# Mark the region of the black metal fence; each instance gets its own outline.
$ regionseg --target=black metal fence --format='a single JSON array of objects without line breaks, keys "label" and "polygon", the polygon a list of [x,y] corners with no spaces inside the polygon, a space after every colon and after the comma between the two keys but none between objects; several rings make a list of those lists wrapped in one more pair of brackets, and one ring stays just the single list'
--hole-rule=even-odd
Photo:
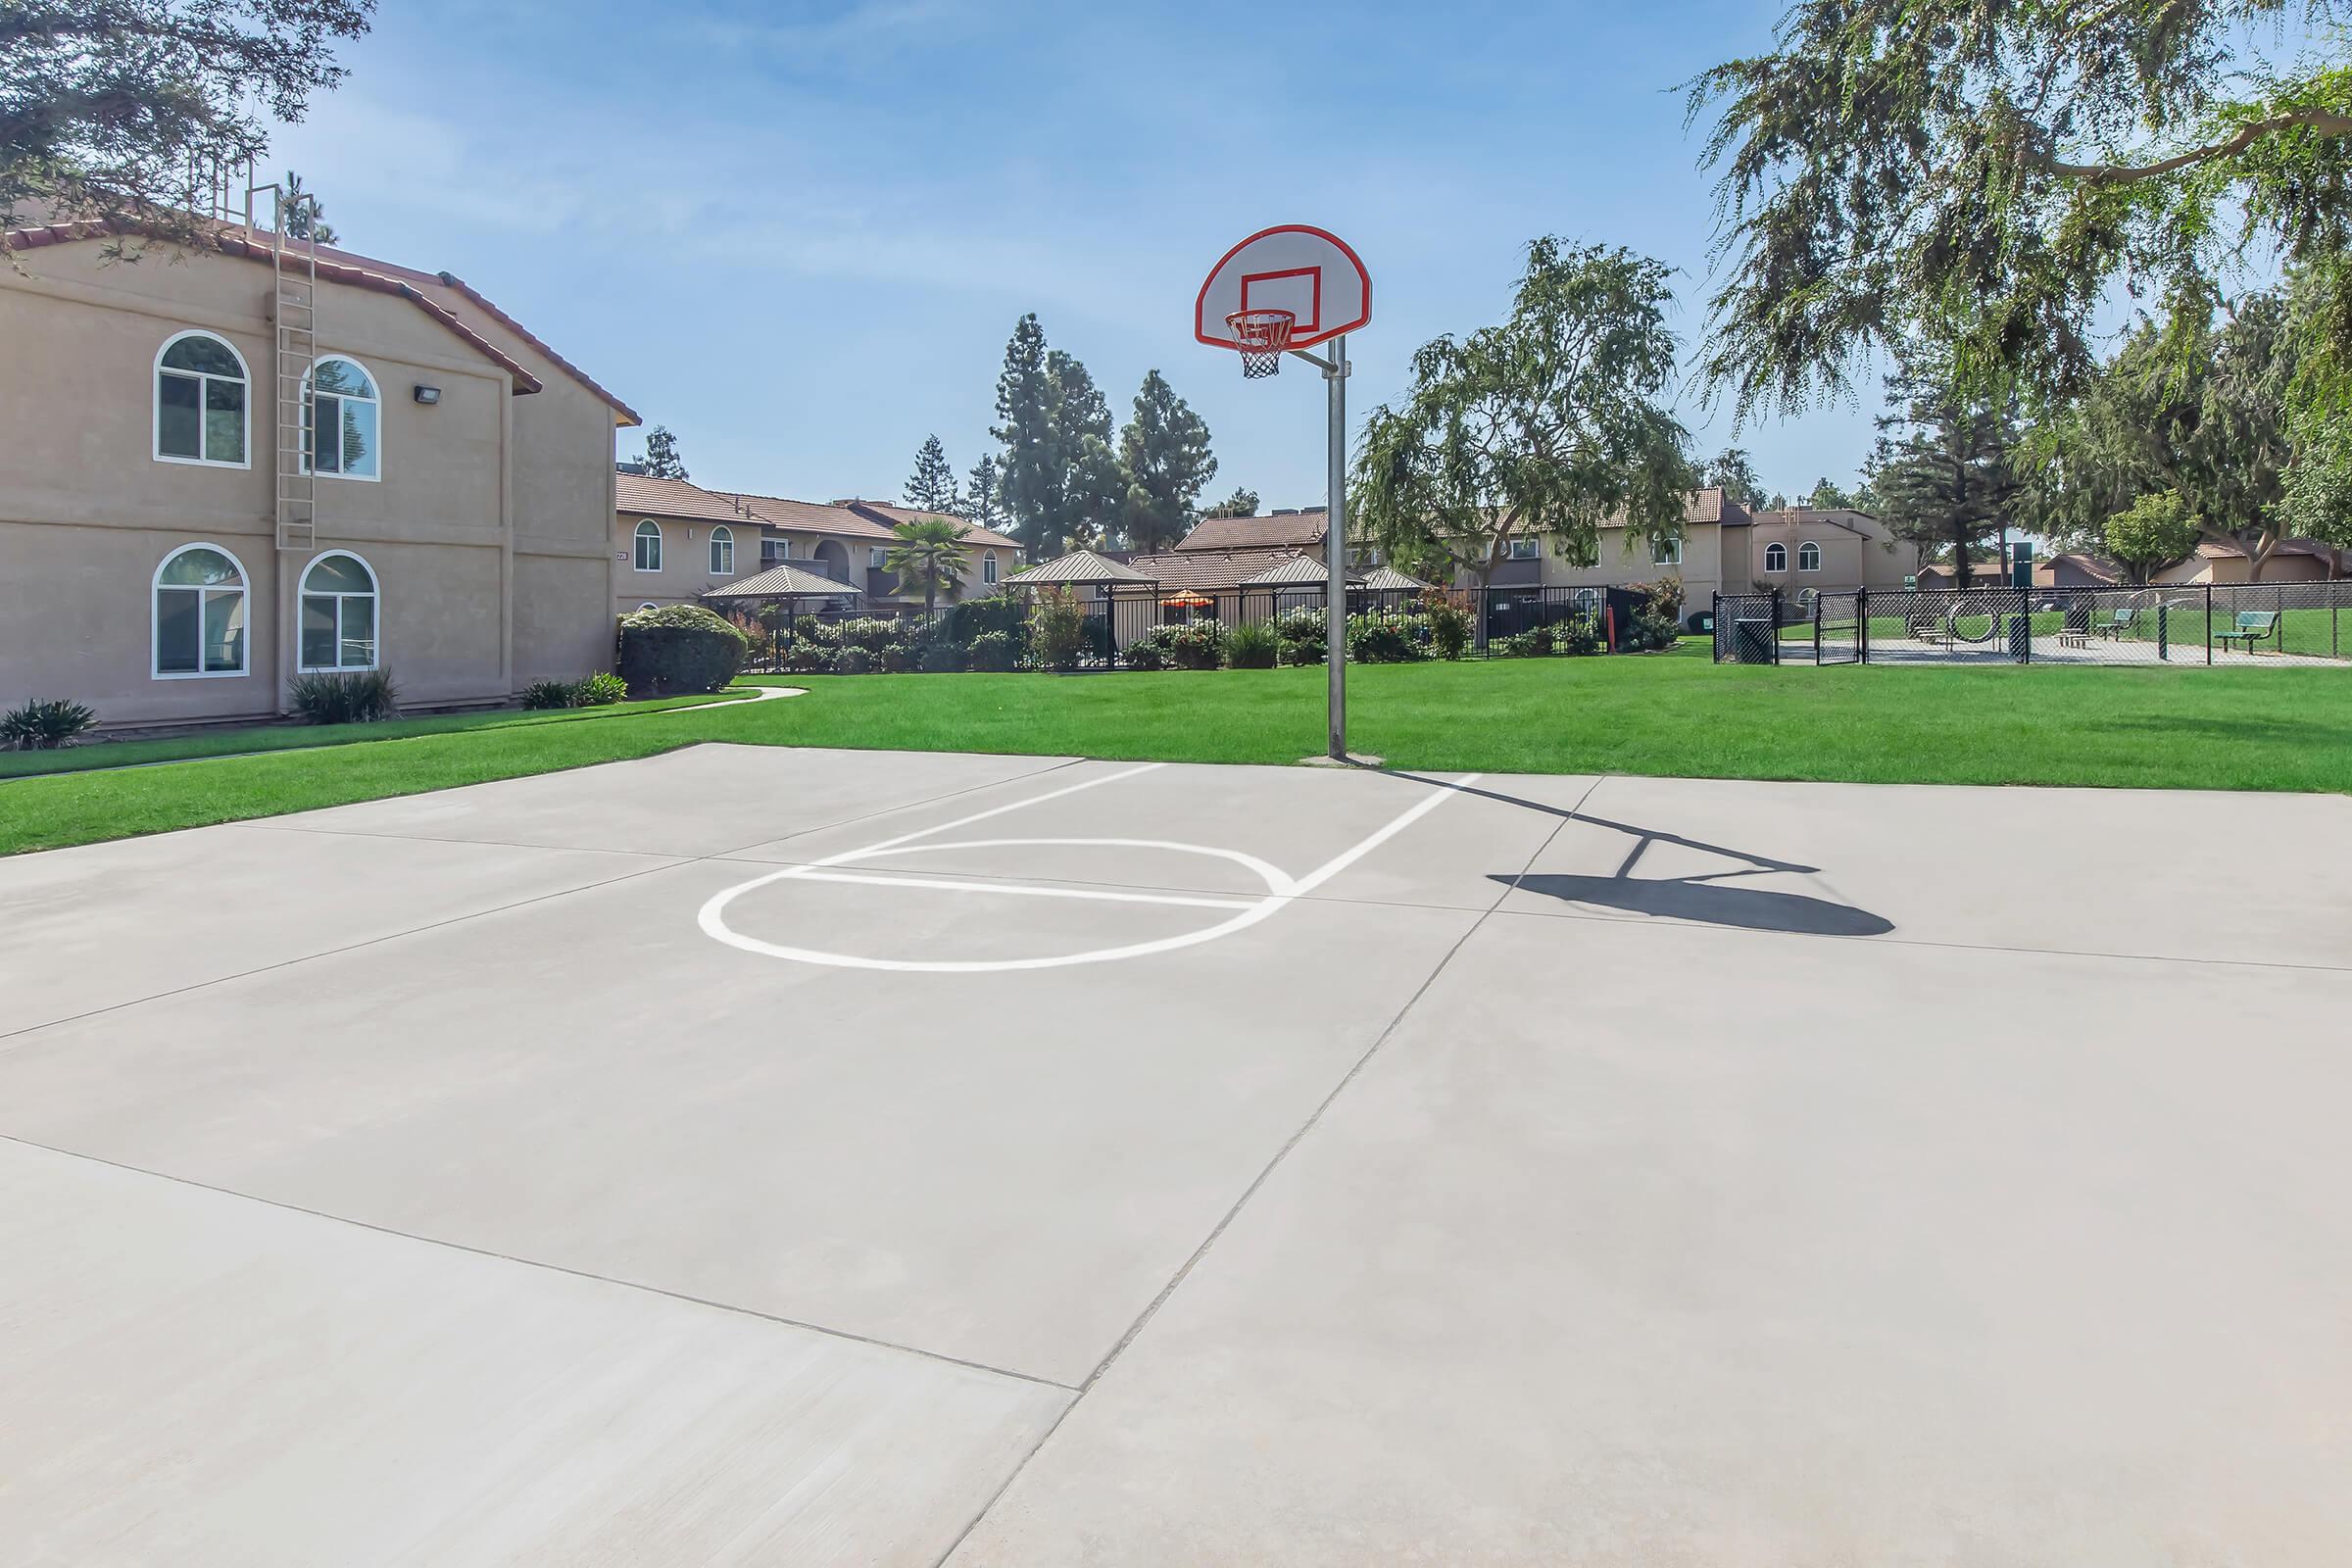
[{"label": "black metal fence", "polygon": [[1766,663],[1797,659],[1817,663],[2046,663],[2105,665],[2287,666],[2352,663],[2352,580],[2028,589],[2002,585],[1932,590],[1858,590],[1819,594],[1807,612],[1797,612],[1780,594],[1717,597],[1715,660]]},{"label": "black metal fence", "polygon": [[[838,607],[728,604],[721,610],[754,639],[752,668],[819,673],[828,668],[1035,668],[1028,600],[1002,594],[936,607],[933,611],[852,609]],[[1466,614],[1469,624],[1465,657],[1520,657],[1615,652],[1627,647],[1641,596],[1616,588],[1496,587],[1482,590],[1352,589],[1347,597],[1350,623],[1378,620],[1420,651],[1433,653],[1442,645],[1434,601],[1441,598]],[[1082,586],[1074,590],[1085,622],[1076,670],[1104,671],[1145,662],[1130,653],[1143,643],[1165,643],[1161,629],[1214,620],[1226,634],[1244,625],[1270,629],[1284,662],[1319,662],[1325,638],[1325,586],[1312,582],[1198,591],[1102,592]]]}]

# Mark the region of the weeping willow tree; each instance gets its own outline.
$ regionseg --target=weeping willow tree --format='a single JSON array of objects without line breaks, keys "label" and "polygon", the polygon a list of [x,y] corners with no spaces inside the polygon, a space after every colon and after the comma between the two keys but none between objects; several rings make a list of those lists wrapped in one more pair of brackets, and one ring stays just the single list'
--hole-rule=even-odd
[{"label": "weeping willow tree", "polygon": [[1358,538],[1374,539],[1396,560],[1466,572],[1484,587],[1516,539],[1549,539],[1570,562],[1592,564],[1603,525],[1621,521],[1629,541],[1679,541],[1698,471],[1687,456],[1687,432],[1666,404],[1680,344],[1666,322],[1672,296],[1665,266],[1622,249],[1567,247],[1546,237],[1532,243],[1510,316],[1500,324],[1428,343],[1412,359],[1412,384],[1398,405],[1377,407],[1368,417],[1349,488]]},{"label": "weeping willow tree", "polygon": [[[1877,353],[1936,344],[1964,382],[2063,400],[2092,376],[2100,358],[2092,321],[2114,297],[2221,297],[2236,270],[2274,260],[2329,266],[2344,249],[2352,207],[2352,56],[2329,0],[1802,0],[1786,13],[1770,52],[1722,63],[1686,84],[1693,122],[1711,121],[1704,161],[1717,169],[1719,287],[1702,373],[1740,410],[1791,412],[1847,393]],[[2340,345],[2352,341],[2352,314],[2323,323]]]}]

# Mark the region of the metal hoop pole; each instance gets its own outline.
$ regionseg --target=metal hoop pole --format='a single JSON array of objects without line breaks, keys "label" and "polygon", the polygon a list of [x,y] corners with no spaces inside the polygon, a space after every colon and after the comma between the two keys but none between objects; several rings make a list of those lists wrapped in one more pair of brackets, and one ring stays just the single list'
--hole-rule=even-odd
[{"label": "metal hoop pole", "polygon": [[1347,455],[1346,380],[1348,373],[1346,336],[1331,339],[1331,361],[1324,371],[1329,389],[1329,463],[1327,508],[1328,756],[1343,762],[1348,759],[1346,671],[1347,663],[1347,544],[1346,510]]}]

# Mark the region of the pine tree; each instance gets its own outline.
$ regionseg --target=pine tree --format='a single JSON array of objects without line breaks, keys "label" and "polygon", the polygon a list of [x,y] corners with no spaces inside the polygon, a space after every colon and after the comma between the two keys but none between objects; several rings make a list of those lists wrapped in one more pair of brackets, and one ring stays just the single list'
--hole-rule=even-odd
[{"label": "pine tree", "polygon": [[1724,451],[1705,466],[1703,483],[1706,487],[1722,489],[1730,499],[1752,512],[1762,507],[1766,498],[1749,454],[1744,449],[1731,448]]},{"label": "pine tree", "polygon": [[1985,540],[2004,532],[2011,510],[2019,504],[2024,488],[2014,460],[2019,437],[2014,404],[1970,396],[1955,384],[1946,365],[1933,362],[1888,379],[1888,390],[1903,412],[1881,418],[1881,427],[1900,434],[1884,442],[1870,477],[1881,507],[1879,515],[1894,536],[1932,553],[1948,545],[1957,581],[1965,587],[1972,579],[1972,550],[1982,554]]},{"label": "pine tree", "polygon": [[1224,501],[1209,509],[1204,514],[1210,517],[1245,517],[1257,515],[1262,501],[1257,492],[1239,486],[1235,492]]},{"label": "pine tree", "polygon": [[981,528],[1000,530],[1008,519],[1005,513],[1000,466],[994,455],[984,454],[973,466],[957,514]]},{"label": "pine tree", "polygon": [[647,432],[645,451],[641,460],[645,474],[650,477],[684,481],[690,477],[678,453],[676,436],[665,425],[656,425]]},{"label": "pine tree", "polygon": [[1061,514],[1057,525],[1058,536],[1069,547],[1104,545],[1117,525],[1126,502],[1127,480],[1113,444],[1113,425],[1107,403],[1082,363],[1063,351],[1050,351],[1046,361],[1052,395],[1050,416],[1056,450],[1064,466]]},{"label": "pine tree", "polygon": [[1000,422],[990,432],[1004,446],[1000,480],[1004,508],[1028,558],[1041,561],[1060,546],[1056,530],[1062,512],[1064,469],[1056,451],[1052,416],[1053,389],[1048,375],[1046,340],[1035,313],[1022,317],[1007,347],[998,385],[996,409]]},{"label": "pine tree", "polygon": [[916,511],[939,514],[955,515],[958,513],[960,494],[939,437],[933,433],[927,437],[918,452],[915,467],[904,491],[906,503]]},{"label": "pine tree", "polygon": [[1199,518],[1198,499],[1201,489],[1214,475],[1218,465],[1209,448],[1209,430],[1155,368],[1149,371],[1133,404],[1133,417],[1121,432],[1119,459],[1127,482],[1121,528],[1126,545],[1138,551],[1158,551],[1173,545]]},{"label": "pine tree", "polygon": [[285,230],[289,237],[314,239],[319,245],[334,245],[340,236],[323,218],[323,206],[315,195],[303,186],[299,174],[290,170],[285,172],[282,189]]}]

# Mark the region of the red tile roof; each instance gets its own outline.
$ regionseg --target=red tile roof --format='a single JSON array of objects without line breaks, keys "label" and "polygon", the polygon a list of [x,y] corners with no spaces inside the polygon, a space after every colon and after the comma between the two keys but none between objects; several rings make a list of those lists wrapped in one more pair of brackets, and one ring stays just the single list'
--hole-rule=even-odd
[{"label": "red tile roof", "polygon": [[756,515],[748,516],[734,505],[732,498],[707,491],[686,481],[620,472],[615,474],[615,505],[617,513],[688,519],[704,519],[757,528],[760,519]]},{"label": "red tile roof", "polygon": [[1205,517],[1174,547],[1179,552],[1268,548],[1282,546],[1300,548],[1321,543],[1327,530],[1328,518],[1326,509],[1242,517]]},{"label": "red tile roof", "polygon": [[[614,411],[621,425],[636,425],[643,421],[633,410],[482,295],[449,272],[432,273],[322,245],[318,250],[318,274],[327,280],[405,298],[514,376],[517,394],[537,393],[544,383],[464,318],[463,313],[437,294],[445,289],[511,331]],[[138,232],[136,225],[86,220],[12,229],[6,235],[7,248],[14,250]],[[240,225],[213,225],[213,242],[221,253],[266,262],[273,249],[269,231],[248,231]]]},{"label": "red tile roof", "polygon": [[730,499],[744,502],[760,519],[777,528],[828,534],[884,542],[895,537],[890,527],[845,506],[739,492],[719,492]]},{"label": "red tile roof", "polygon": [[853,499],[843,504],[884,522],[885,527],[914,520],[938,518],[960,524],[967,529],[964,542],[969,545],[1018,549],[1018,542],[1008,536],[950,514],[924,512],[891,504]]},{"label": "red tile roof", "polygon": [[1267,546],[1250,549],[1217,550],[1187,550],[1131,556],[1128,564],[1145,577],[1152,579],[1164,590],[1187,589],[1207,591],[1238,588],[1244,581],[1301,558],[1302,552],[1290,546]]}]

